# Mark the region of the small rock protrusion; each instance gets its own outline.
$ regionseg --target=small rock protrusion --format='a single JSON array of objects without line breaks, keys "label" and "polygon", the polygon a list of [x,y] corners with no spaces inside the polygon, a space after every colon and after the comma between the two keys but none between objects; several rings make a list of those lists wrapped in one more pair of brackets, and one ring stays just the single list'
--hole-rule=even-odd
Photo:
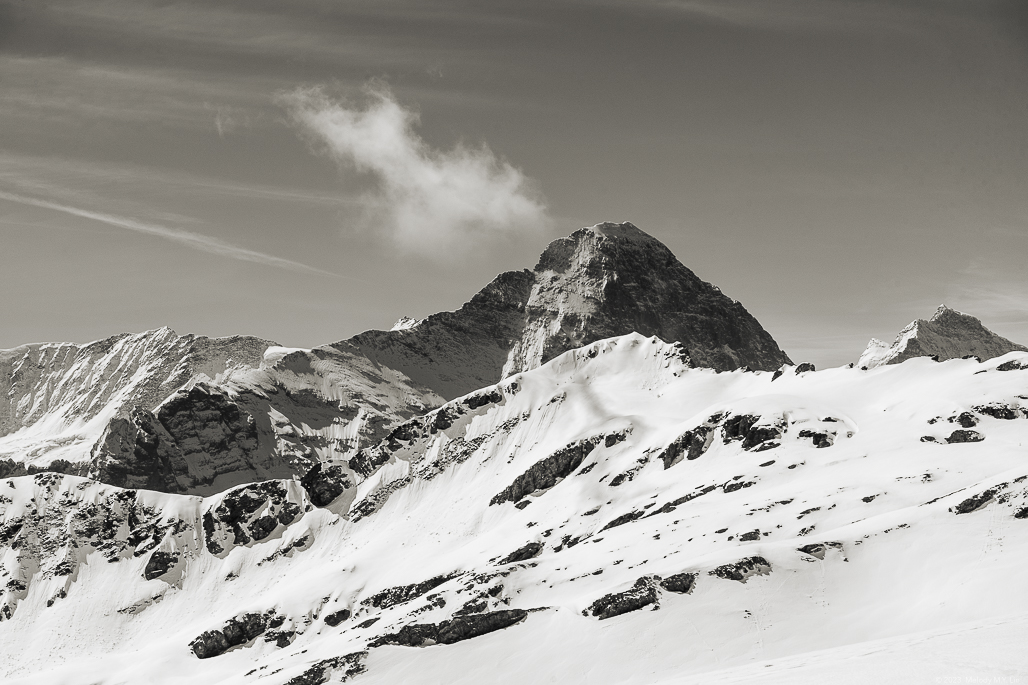
[{"label": "small rock protrusion", "polygon": [[660,587],[666,591],[681,594],[690,594],[695,589],[696,577],[696,573],[680,573],[668,577],[659,582]]},{"label": "small rock protrusion", "polygon": [[961,443],[969,443],[980,442],[984,440],[985,436],[977,431],[961,429],[959,429],[952,432],[951,435],[946,438],[946,442],[950,444]]},{"label": "small rock protrusion", "polygon": [[607,594],[595,601],[586,611],[602,620],[640,609],[657,602],[658,598],[654,577],[640,577],[631,588],[623,592]]},{"label": "small rock protrusion", "polygon": [[324,620],[327,625],[334,627],[340,624],[351,616],[351,612],[347,609],[341,609],[325,616]]}]

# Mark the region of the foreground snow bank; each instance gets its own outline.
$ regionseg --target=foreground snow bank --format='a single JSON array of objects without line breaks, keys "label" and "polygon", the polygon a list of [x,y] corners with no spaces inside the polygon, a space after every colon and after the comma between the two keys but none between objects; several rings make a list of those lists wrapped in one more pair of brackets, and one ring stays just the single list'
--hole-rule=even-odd
[{"label": "foreground snow bank", "polygon": [[[348,462],[355,486],[319,508],[297,481],[270,481],[206,498],[123,490],[74,477],[41,475],[0,481],[5,620],[0,621],[0,672],[12,683],[303,683],[351,680],[358,683],[691,682],[714,676],[739,682],[796,676],[812,681],[853,663],[870,675],[935,658],[962,639],[962,654],[979,655],[1024,635],[1028,587],[1017,579],[1028,558],[1028,370],[1028,354],[1014,353],[989,361],[915,359],[866,371],[721,373],[689,367],[678,348],[636,335],[600,341],[411,420]],[[1010,672],[1027,667],[1019,652],[993,662]],[[201,658],[194,645],[203,635],[219,648]],[[982,441],[948,441],[956,431],[975,431]]]}]

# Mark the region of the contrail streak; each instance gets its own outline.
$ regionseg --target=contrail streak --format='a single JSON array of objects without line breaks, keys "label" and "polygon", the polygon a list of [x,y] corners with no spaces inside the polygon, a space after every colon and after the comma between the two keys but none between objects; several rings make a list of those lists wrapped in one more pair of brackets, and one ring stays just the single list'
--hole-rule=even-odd
[{"label": "contrail streak", "polygon": [[92,220],[136,232],[161,238],[201,251],[234,259],[290,270],[296,272],[326,276],[339,277],[337,274],[293,261],[245,248],[205,235],[99,212],[90,211],[66,205],[0,191],[0,199],[21,204],[47,209]]}]

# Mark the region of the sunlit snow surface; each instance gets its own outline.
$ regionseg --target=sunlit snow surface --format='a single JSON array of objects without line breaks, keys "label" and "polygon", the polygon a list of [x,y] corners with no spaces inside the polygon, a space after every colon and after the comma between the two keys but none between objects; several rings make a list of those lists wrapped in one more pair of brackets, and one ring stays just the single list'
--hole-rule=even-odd
[{"label": "sunlit snow surface", "polygon": [[[114,501],[119,489],[72,477],[0,480],[4,524],[33,520],[4,547],[5,598],[12,616],[0,623],[0,673],[11,683],[285,683],[323,660],[365,650],[369,641],[409,624],[440,623],[471,602],[497,609],[536,609],[517,625],[451,645],[372,647],[353,683],[539,683],[862,682],[907,674],[895,682],[929,682],[948,677],[1028,677],[1028,582],[1028,369],[996,370],[1028,363],[1028,353],[1013,353],[987,362],[917,359],[868,371],[846,368],[780,375],[688,369],[672,345],[627,335],[564,354],[540,369],[506,379],[479,401],[456,400],[427,418],[448,412],[436,432],[392,442],[391,459],[360,485],[355,499],[317,510],[296,482],[287,485],[285,499],[306,510],[259,542],[234,543],[221,532],[222,552],[210,553],[201,520],[231,492],[206,499],[142,492],[122,496],[153,511],[163,538],[126,547],[130,523],[121,523],[107,546],[88,543],[80,521],[98,516],[94,503]],[[188,647],[193,638],[247,612],[274,612],[296,636],[285,648],[260,636],[219,656],[199,660]],[[628,590],[640,577],[696,573],[695,589],[686,595],[659,589],[657,603],[605,620],[584,613],[602,595]],[[520,501],[489,504],[536,463],[584,439],[597,444],[568,477]],[[381,591],[449,574],[454,577],[411,601],[380,609],[365,601]],[[759,417],[755,426],[781,427],[782,437],[743,448],[744,440],[726,440],[726,424],[739,415]],[[675,439],[703,425],[711,426],[708,448],[695,458],[662,459]],[[741,582],[710,574],[717,567],[759,555],[772,569]],[[152,581],[142,579],[152,546],[181,558],[172,571]],[[545,545],[535,558],[503,565],[501,559],[532,541]],[[958,429],[984,436],[980,442],[946,444]],[[344,607],[354,614],[333,628],[323,619]],[[965,429],[958,418],[966,411],[977,424]],[[798,550],[822,542],[820,555]]]}]

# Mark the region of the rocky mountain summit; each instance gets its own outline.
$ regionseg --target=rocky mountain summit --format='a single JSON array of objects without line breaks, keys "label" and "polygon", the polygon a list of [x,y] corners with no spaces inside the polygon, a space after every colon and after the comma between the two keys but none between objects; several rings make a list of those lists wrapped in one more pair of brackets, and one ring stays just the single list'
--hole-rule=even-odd
[{"label": "rocky mountain summit", "polygon": [[915,357],[932,357],[939,361],[971,356],[983,360],[993,359],[1013,351],[1028,351],[1028,347],[1014,343],[992,332],[975,317],[952,309],[944,305],[940,306],[929,320],[917,319],[904,328],[890,346],[877,339],[871,339],[856,365],[861,368],[872,368],[889,364],[897,364]]},{"label": "rocky mountain summit", "polygon": [[542,364],[563,353],[601,339],[635,332],[681,345],[693,365],[722,371],[745,367],[772,371],[790,360],[746,308],[685,268],[666,246],[630,223],[601,223],[550,243],[533,270],[502,273],[459,310],[436,314],[418,322],[407,321],[390,331],[369,331],[347,340],[373,360],[404,372],[408,377],[448,398],[454,398]]},{"label": "rocky mountain summit", "polygon": [[125,334],[89,344],[40,344],[0,352],[0,477],[49,470],[85,476],[116,486],[208,495],[253,480],[302,476],[315,464],[323,463],[339,484],[356,482],[358,474],[348,464],[403,421],[519,372],[534,368],[565,352],[600,339],[636,332],[678,344],[693,366],[727,370],[746,366],[753,369],[775,369],[789,359],[745,308],[685,268],[666,247],[631,224],[604,224],[582,229],[549,245],[534,270],[502,273],[460,309],[419,320],[403,319],[390,331],[369,331],[342,342],[311,349],[286,348],[251,336],[219,339],[177,334],[167,328],[134,335]]}]

